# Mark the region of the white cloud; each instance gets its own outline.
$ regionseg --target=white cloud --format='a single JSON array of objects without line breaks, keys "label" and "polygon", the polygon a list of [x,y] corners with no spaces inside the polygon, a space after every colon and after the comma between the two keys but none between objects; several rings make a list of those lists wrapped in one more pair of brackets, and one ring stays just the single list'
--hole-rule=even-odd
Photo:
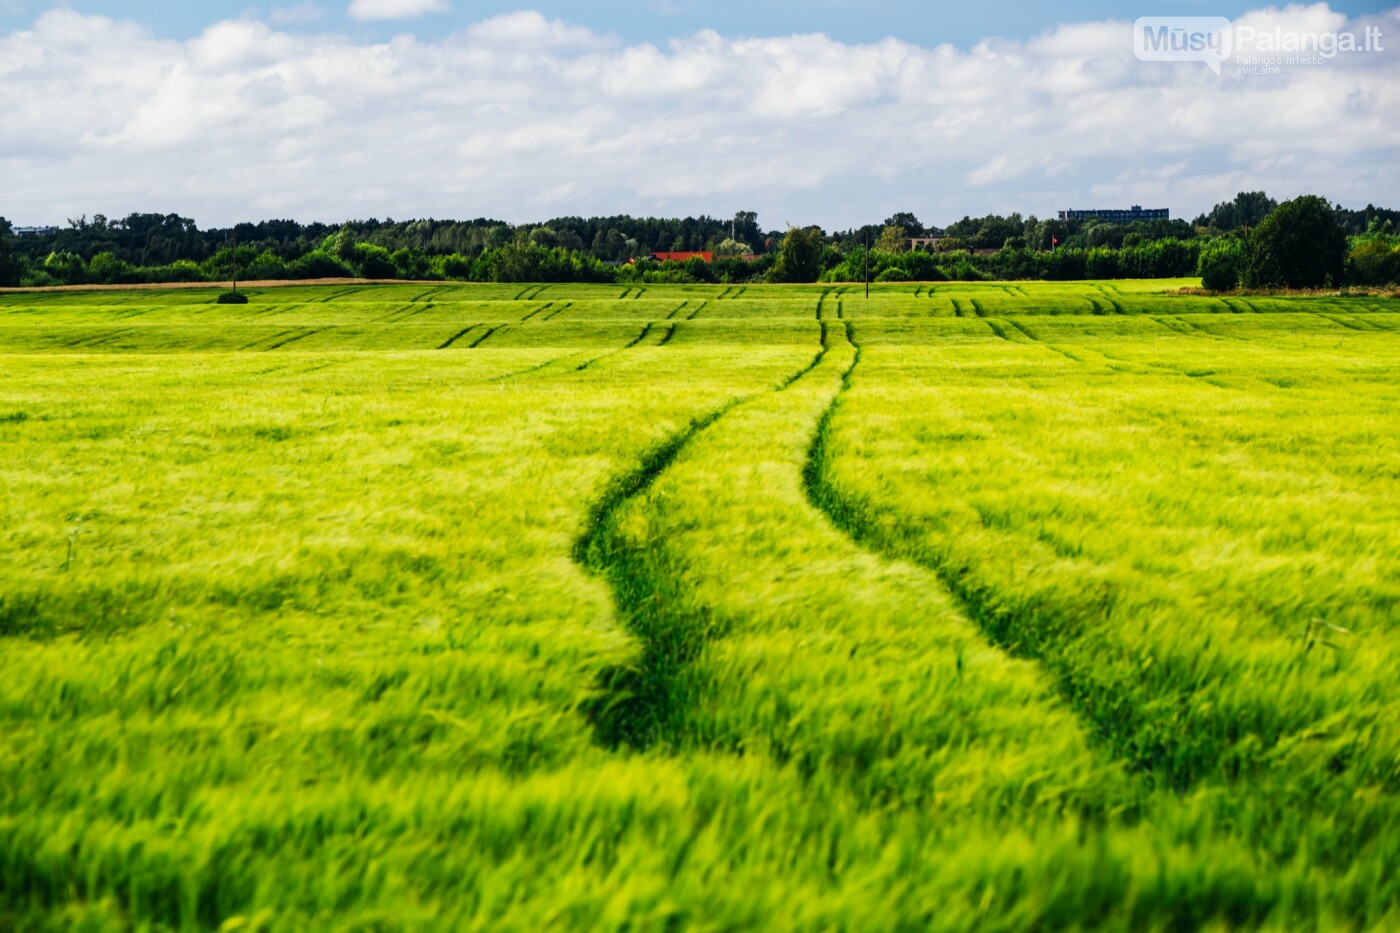
[{"label": "white cloud", "polygon": [[408,18],[435,12],[444,12],[450,8],[446,0],[352,0],[348,10],[348,15],[353,18],[363,20],[382,20]]},{"label": "white cloud", "polygon": [[323,21],[328,14],[326,9],[309,0],[291,6],[274,6],[269,14],[269,22],[275,25],[294,25],[314,23]]},{"label": "white cloud", "polygon": [[[1351,204],[1400,204],[1400,76],[1393,53],[1360,55],[1267,78],[1217,77],[1201,64],[1138,63],[1124,22],[1071,24],[1024,42],[989,40],[970,49],[926,48],[894,40],[851,46],[817,35],[735,40],[707,31],[660,46],[629,45],[532,12],[511,13],[430,42],[404,36],[372,45],[334,34],[305,35],[246,18],[219,23],[187,42],[162,40],[131,24],[61,9],[42,15],[31,29],[0,37],[0,176],[7,180],[1,212],[22,223],[51,222],[86,212],[177,211],[206,224],[276,216],[335,221],[353,216],[496,216],[511,220],[541,219],[542,213],[715,213],[754,208],[765,221],[849,225],[907,208],[934,222],[991,210],[1041,214],[1063,207],[1143,203],[1191,216],[1241,189],[1265,189],[1278,198],[1312,190]],[[1338,15],[1314,6],[1250,14],[1264,24],[1334,24]],[[1378,19],[1387,35],[1400,34],[1400,10]]]}]

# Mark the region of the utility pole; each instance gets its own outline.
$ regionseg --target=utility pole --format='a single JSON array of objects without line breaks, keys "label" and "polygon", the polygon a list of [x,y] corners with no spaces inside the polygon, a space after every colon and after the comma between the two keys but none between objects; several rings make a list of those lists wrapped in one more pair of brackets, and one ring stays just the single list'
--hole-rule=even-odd
[{"label": "utility pole", "polygon": [[869,253],[870,249],[869,240],[869,232],[867,228],[865,235],[864,268],[865,297],[868,304],[870,290],[869,261]]},{"label": "utility pole", "polygon": [[238,258],[237,260],[237,234],[235,225],[232,234],[232,292],[237,293]]}]

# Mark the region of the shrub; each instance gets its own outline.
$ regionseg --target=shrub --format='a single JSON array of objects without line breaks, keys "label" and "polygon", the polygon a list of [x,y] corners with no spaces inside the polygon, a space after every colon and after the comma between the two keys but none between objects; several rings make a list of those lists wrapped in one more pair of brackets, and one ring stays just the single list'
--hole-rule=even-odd
[{"label": "shrub", "polygon": [[353,277],[355,273],[351,268],[336,256],[321,250],[316,250],[305,255],[287,266],[288,277],[296,279],[341,278]]},{"label": "shrub", "polygon": [[373,279],[390,279],[398,276],[398,270],[389,251],[382,247],[368,243],[358,243],[353,247],[354,257],[353,262],[362,277]]},{"label": "shrub", "polygon": [[1353,248],[1349,258],[1350,274],[1349,279],[1357,284],[1370,285],[1379,285],[1400,282],[1400,245],[1393,246],[1384,238],[1371,238],[1358,242]]},{"label": "shrub", "polygon": [[1247,257],[1243,242],[1233,237],[1224,237],[1214,240],[1201,250],[1196,271],[1201,278],[1203,287],[1213,291],[1231,291],[1239,285],[1247,262]]},{"label": "shrub", "polygon": [[232,291],[227,291],[220,294],[216,299],[216,303],[221,304],[248,304],[248,297],[244,293]]}]

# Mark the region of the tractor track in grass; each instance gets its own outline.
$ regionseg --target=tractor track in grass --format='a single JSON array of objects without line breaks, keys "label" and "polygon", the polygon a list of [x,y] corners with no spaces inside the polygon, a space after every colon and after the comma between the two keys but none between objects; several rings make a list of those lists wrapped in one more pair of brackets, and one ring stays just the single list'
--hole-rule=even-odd
[{"label": "tractor track in grass", "polygon": [[1126,313],[1120,300],[1116,298],[1102,285],[1096,283],[1095,287],[1102,295],[1112,308],[1115,314],[1122,315]]},{"label": "tractor track in grass", "polygon": [[687,307],[689,303],[689,300],[682,302],[678,307],[674,309],[666,315],[666,320],[672,320],[676,315]]},{"label": "tractor track in grass", "polygon": [[472,349],[478,348],[494,335],[510,325],[502,324],[488,329],[482,334],[471,342],[467,348]]},{"label": "tractor track in grass", "polygon": [[829,329],[829,323],[822,321],[820,325],[820,342],[819,349],[811,362],[785,379],[776,387],[776,391],[780,392],[785,390],[816,368],[822,361],[830,348]]},{"label": "tractor track in grass", "polygon": [[[1035,604],[1016,606],[994,588],[976,579],[975,568],[959,558],[953,548],[924,543],[917,532],[910,534],[901,528],[899,515],[880,508],[860,494],[843,491],[832,478],[834,424],[864,357],[864,351],[848,324],[847,336],[857,352],[842,378],[840,388],[819,421],[803,471],[803,483],[810,502],[856,545],[886,561],[907,561],[930,571],[954,598],[965,616],[977,626],[989,643],[1010,656],[1038,664],[1063,701],[1078,717],[1106,754],[1125,765],[1144,793],[1142,806],[1151,806],[1145,796],[1160,790],[1172,795],[1188,793],[1200,783],[1222,779],[1211,776],[1208,761],[1182,760],[1183,749],[1171,738],[1163,738],[1163,719],[1175,713],[1147,710],[1122,702],[1123,686],[1093,663],[1075,659],[1074,650],[1076,622],[1051,607]],[[1194,693],[1194,688],[1164,685],[1163,700],[1187,701]],[[1221,790],[1229,794],[1236,780],[1227,776]],[[1062,542],[1048,542],[1059,551],[1074,552]]]},{"label": "tractor track in grass", "polygon": [[298,340],[305,340],[314,333],[321,333],[321,328],[300,328],[301,333],[294,333],[291,336],[283,335],[278,336],[287,336],[287,339],[279,340],[271,345],[262,347],[263,353],[269,352],[269,350],[279,350],[290,343],[294,343]]},{"label": "tractor track in grass", "polygon": [[1371,333],[1383,332],[1386,328],[1379,328],[1367,321],[1364,327],[1354,316],[1351,322],[1343,319],[1341,314],[1327,314],[1319,312],[1312,312],[1313,316],[1356,332]]},{"label": "tractor track in grass", "polygon": [[610,749],[626,747],[642,752],[668,737],[663,732],[676,711],[678,682],[687,665],[708,640],[704,618],[691,618],[664,595],[665,580],[654,577],[642,558],[617,529],[617,517],[630,502],[644,494],[675,461],[695,437],[750,400],[786,389],[814,370],[828,353],[827,326],[822,324],[824,342],[815,360],[769,389],[737,395],[693,419],[642,455],[636,467],[613,478],[588,512],[583,532],[576,538],[571,552],[574,561],[586,572],[606,582],[612,592],[612,605],[642,649],[637,662],[610,666],[600,673],[597,694],[582,707],[593,727],[595,743]]},{"label": "tractor track in grass", "polygon": [[363,290],[360,287],[356,286],[346,288],[338,289],[319,299],[319,303],[329,303],[340,297]]},{"label": "tractor track in grass", "polygon": [[573,302],[566,302],[556,308],[540,319],[539,323],[547,322],[573,306]]},{"label": "tractor track in grass", "polygon": [[656,325],[656,322],[648,322],[637,336],[621,347],[609,351],[586,361],[575,368],[573,372],[581,372],[587,370],[603,360],[637,346],[644,341]]},{"label": "tractor track in grass", "polygon": [[528,313],[523,317],[519,319],[518,323],[523,324],[554,306],[554,302],[549,302]]},{"label": "tractor track in grass", "polygon": [[84,350],[93,349],[118,340],[125,336],[137,332],[137,327],[107,329],[97,333],[77,338],[64,344],[66,349],[77,349]]},{"label": "tractor track in grass", "polygon": [[1059,628],[1057,622],[1034,615],[1027,619],[1000,608],[996,593],[978,586],[970,578],[970,568],[958,566],[953,555],[933,552],[908,541],[863,498],[842,492],[831,479],[833,423],[852,386],[865,352],[849,324],[845,335],[856,349],[855,357],[841,377],[841,387],[820,418],[803,469],[803,486],[813,507],[824,513],[833,525],[859,547],[886,561],[908,561],[931,571],[989,642],[1012,657],[1033,661],[1046,670],[1064,701],[1091,727],[1091,732],[1109,740],[1109,752],[1123,758],[1117,743],[1128,736],[1115,734],[1115,726],[1122,724],[1108,710],[1085,699],[1089,694],[1071,666],[1055,653],[1054,636]]},{"label": "tractor track in grass", "polygon": [[473,324],[461,330],[448,339],[435,349],[442,350],[448,349],[468,334],[482,325],[478,324]]},{"label": "tractor track in grass", "polygon": [[1015,340],[1008,335],[1003,328],[1005,323],[995,319],[985,319],[984,322],[994,335],[1004,341],[1020,344],[1020,341]]},{"label": "tractor track in grass", "polygon": [[283,337],[295,334],[297,329],[293,328],[294,329],[282,330],[270,337],[266,335],[260,336],[248,343],[240,345],[237,350],[252,350],[257,349],[264,350],[268,348],[259,346],[268,340],[275,341]]},{"label": "tractor track in grass", "polygon": [[397,321],[416,313],[416,310],[422,310],[412,302],[399,308],[394,309],[375,321],[374,323],[388,323]]},{"label": "tractor track in grass", "polygon": [[574,351],[555,356],[543,362],[492,377],[485,381],[489,383],[498,382],[524,377],[544,370],[566,359],[577,356],[579,351]]},{"label": "tractor track in grass", "polygon": [[709,304],[709,300],[701,300],[699,305],[684,319],[688,321],[696,319],[703,309]]},{"label": "tractor track in grass", "polygon": [[1085,364],[1085,360],[1074,355],[1070,352],[1043,340],[1035,335],[1023,325],[1011,319],[1002,319],[1003,323],[1022,335],[1033,345],[1042,347],[1076,363]]}]

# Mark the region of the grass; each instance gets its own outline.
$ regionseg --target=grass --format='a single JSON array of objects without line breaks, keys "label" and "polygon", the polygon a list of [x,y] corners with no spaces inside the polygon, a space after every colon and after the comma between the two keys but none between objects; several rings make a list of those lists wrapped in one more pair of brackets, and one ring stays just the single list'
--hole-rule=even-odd
[{"label": "grass", "polygon": [[217,306],[211,290],[12,294],[0,298],[0,928],[490,928],[1383,929],[1400,923],[1400,720],[1393,695],[1399,592],[1400,305],[1393,298],[1176,295],[1184,282],[922,284],[852,287],[327,286],[248,290],[248,306]]}]

